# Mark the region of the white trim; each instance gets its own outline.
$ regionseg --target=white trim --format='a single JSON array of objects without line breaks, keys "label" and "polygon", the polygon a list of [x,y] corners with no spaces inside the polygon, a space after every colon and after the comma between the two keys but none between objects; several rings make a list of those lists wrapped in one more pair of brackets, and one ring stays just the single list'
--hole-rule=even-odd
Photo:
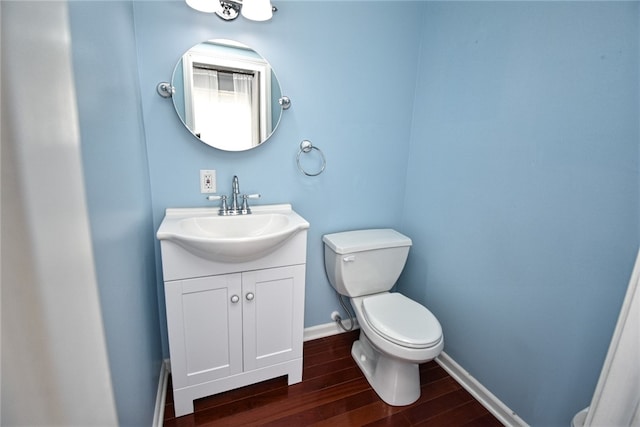
[{"label": "white trim", "polygon": [[164,411],[166,403],[166,398],[170,368],[170,359],[165,359],[161,364],[158,388],[156,397],[156,401],[155,405],[153,422],[152,427],[161,427],[163,424],[164,415]]},{"label": "white trim", "polygon": [[[335,335],[346,332],[335,322],[328,323],[306,328],[304,330],[303,340],[308,341],[325,337]],[[350,326],[350,319],[342,321],[347,325],[345,326]],[[355,323],[354,329],[358,329],[357,319]]]},{"label": "white trim", "polygon": [[448,373],[480,403],[501,422],[506,426],[527,426],[529,425],[494,395],[477,380],[466,371],[446,353],[443,352],[434,360]]},{"label": "white trim", "polygon": [[640,293],[638,284],[640,280],[640,251],[637,257],[622,306],[606,357],[584,424],[586,426],[595,426],[607,424],[614,425],[639,425],[632,423],[640,418],[640,369],[638,363],[638,350],[640,322]]}]

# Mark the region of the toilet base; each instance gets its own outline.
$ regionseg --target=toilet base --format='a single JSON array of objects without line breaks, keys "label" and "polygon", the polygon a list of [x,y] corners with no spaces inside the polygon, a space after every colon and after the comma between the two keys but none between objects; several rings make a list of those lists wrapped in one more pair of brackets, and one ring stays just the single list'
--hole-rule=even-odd
[{"label": "toilet base", "polygon": [[420,377],[418,364],[400,360],[382,353],[373,346],[362,330],[359,339],[353,343],[351,354],[365,376],[370,385],[383,401],[392,406],[405,406],[415,402],[420,396]]}]

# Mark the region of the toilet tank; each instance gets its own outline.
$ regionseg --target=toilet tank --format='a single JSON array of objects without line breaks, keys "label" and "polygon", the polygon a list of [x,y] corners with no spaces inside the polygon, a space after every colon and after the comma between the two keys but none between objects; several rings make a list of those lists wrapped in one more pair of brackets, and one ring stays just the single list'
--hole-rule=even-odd
[{"label": "toilet tank", "polygon": [[355,297],[387,291],[391,289],[399,277],[404,267],[412,243],[411,239],[392,229],[372,229],[368,230],[357,230],[323,235],[324,248],[325,268],[329,281],[339,294],[351,297]]}]

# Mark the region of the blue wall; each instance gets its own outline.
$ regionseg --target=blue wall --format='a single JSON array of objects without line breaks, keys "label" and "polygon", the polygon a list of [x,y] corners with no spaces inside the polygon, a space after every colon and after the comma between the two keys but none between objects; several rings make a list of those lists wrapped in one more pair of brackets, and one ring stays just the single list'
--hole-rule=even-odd
[{"label": "blue wall", "polygon": [[[89,205],[104,316],[119,414],[123,424],[146,424],[153,406],[159,359],[168,356],[159,248],[154,235],[167,207],[208,206],[199,190],[199,169],[217,169],[220,193],[229,194],[233,174],[239,175],[242,192],[261,192],[261,204],[288,202],[310,222],[305,327],[326,323],[339,304],[324,274],[321,236],[327,232],[364,227],[398,227],[415,241],[399,288],[429,307],[443,323],[447,352],[530,424],[568,426],[571,416],[589,403],[629,277],[638,241],[639,17],[638,2],[361,2],[281,1],[272,22],[256,23],[241,18],[231,24],[188,8],[183,1],[70,2],[76,75]],[[270,61],[293,105],[268,143],[248,152],[226,153],[205,146],[184,129],[170,101],[156,95],[156,84],[168,80],[179,57],[194,44],[211,38],[232,38],[253,47]],[[309,139],[326,153],[327,170],[316,178],[303,177],[295,166],[300,140]]]},{"label": "blue wall", "polygon": [[[330,322],[330,313],[340,307],[335,294],[325,278],[321,237],[325,233],[358,227],[398,226],[401,218],[413,97],[417,68],[417,55],[421,5],[412,1],[406,4],[406,14],[389,14],[388,3],[342,3],[339,14],[324,2],[284,2],[273,20],[265,24],[241,19],[230,23],[190,9],[183,1],[155,2],[134,2],[143,111],[149,159],[154,223],[158,227],[167,207],[212,206],[199,191],[199,169],[217,169],[219,193],[229,194],[234,173],[239,176],[241,192],[261,192],[260,204],[290,202],[296,210],[310,222],[308,252],[305,323],[306,327]],[[185,130],[175,113],[171,101],[159,97],[155,91],[156,83],[169,79],[176,63],[184,52],[196,43],[212,38],[231,38],[250,46],[270,61],[285,94],[292,99],[292,107],[284,113],[277,132],[268,142],[249,152],[234,153],[222,152],[202,144]],[[297,169],[295,161],[301,140],[307,138],[322,149],[327,159],[327,171],[315,178],[304,177]],[[158,280],[158,294],[163,298],[163,286]],[[161,272],[158,251],[158,277]],[[164,321],[162,336],[167,337]],[[165,357],[169,353],[165,338]]]},{"label": "blue wall", "polygon": [[79,115],[83,162],[92,240],[111,375],[120,426],[148,426],[152,424],[162,353],[155,277],[154,231],[151,214],[149,176],[140,106],[140,87],[137,73],[135,40],[133,32],[133,8],[130,2],[92,2],[69,2],[75,77]]},{"label": "blue wall", "polygon": [[569,425],[573,414],[589,404],[627,286],[638,245],[638,3],[580,2],[500,2],[442,3],[428,2],[424,16],[420,61],[402,227],[415,241],[400,289],[428,306],[441,321],[445,335],[445,351],[525,420],[538,426]]}]

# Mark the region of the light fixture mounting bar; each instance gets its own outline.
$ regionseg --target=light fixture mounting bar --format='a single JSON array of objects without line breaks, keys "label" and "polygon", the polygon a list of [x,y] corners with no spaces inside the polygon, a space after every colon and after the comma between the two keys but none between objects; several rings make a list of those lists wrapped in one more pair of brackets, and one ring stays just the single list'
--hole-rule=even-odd
[{"label": "light fixture mounting bar", "polygon": [[216,15],[222,19],[226,21],[234,20],[239,16],[242,6],[242,0],[219,0],[220,8],[215,11]]}]

